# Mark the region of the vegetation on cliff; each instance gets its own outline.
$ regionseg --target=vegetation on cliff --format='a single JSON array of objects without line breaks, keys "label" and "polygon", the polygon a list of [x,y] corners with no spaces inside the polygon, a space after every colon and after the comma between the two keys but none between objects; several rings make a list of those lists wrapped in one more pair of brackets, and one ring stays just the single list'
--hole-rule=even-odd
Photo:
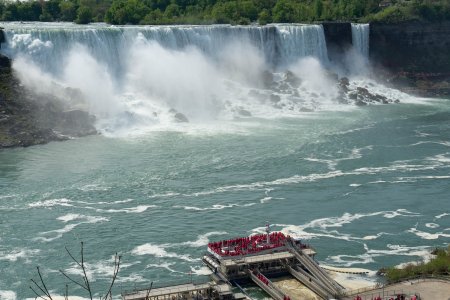
[{"label": "vegetation on cliff", "polygon": [[0,19],[4,21],[73,21],[78,23],[103,22],[114,24],[206,24],[217,23],[248,24],[255,21],[261,24],[272,23],[330,21],[370,21],[397,22],[409,20],[421,20],[429,21],[450,20],[450,3],[446,0],[369,0],[365,1],[357,0],[59,0],[37,1],[39,0],[9,2],[0,0]]},{"label": "vegetation on cliff", "polygon": [[389,268],[385,270],[387,280],[391,283],[416,277],[423,276],[450,276],[450,244],[447,249],[437,249],[432,253],[436,256],[426,263],[414,264],[409,264],[402,268]]}]

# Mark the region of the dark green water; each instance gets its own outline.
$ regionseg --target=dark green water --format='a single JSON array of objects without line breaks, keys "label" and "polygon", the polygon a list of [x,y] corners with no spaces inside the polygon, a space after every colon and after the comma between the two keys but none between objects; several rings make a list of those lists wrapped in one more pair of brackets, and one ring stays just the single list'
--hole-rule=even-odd
[{"label": "dark green water", "polygon": [[[450,194],[450,102],[442,99],[420,103],[407,103],[351,109],[347,111],[310,113],[302,117],[267,120],[252,118],[212,125],[185,127],[180,131],[154,131],[137,137],[115,138],[96,136],[23,149],[1,150],[0,158],[0,299],[21,299],[34,297],[28,287],[30,278],[36,278],[35,266],[40,265],[53,290],[61,294],[66,281],[56,270],[62,269],[75,274],[75,267],[63,250],[65,246],[77,253],[80,241],[84,241],[93,283],[98,290],[105,290],[112,270],[112,256],[116,251],[121,254],[123,263],[115,292],[145,285],[152,281],[156,284],[189,281],[192,272],[194,280],[201,280],[204,272],[200,259],[208,241],[247,235],[262,230],[266,220],[273,224],[273,229],[304,238],[317,249],[319,261],[328,265],[361,267],[373,269],[420,259],[434,247],[447,245],[450,240],[450,208],[448,203]],[[71,294],[86,296],[77,288],[71,286]]]}]

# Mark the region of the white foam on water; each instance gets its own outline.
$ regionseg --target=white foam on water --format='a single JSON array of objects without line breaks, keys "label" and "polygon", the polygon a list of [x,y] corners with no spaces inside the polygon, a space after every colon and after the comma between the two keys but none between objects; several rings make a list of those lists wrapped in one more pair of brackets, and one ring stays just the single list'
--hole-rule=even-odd
[{"label": "white foam on water", "polygon": [[419,213],[412,212],[406,209],[399,209],[397,210],[384,213],[383,217],[390,219],[393,218],[401,216],[402,217],[418,217],[422,215]]},{"label": "white foam on water", "polygon": [[109,186],[105,186],[98,184],[88,184],[78,188],[79,190],[87,192],[90,191],[107,191],[111,188]]},{"label": "white foam on water", "polygon": [[58,206],[72,207],[73,205],[71,200],[66,198],[61,198],[59,199],[51,199],[42,201],[38,201],[33,203],[28,204],[28,206],[34,208],[38,208],[42,207],[47,208],[51,207]]},{"label": "white foam on water", "polygon": [[[101,260],[94,262],[85,262],[86,269],[86,273],[90,281],[102,280],[102,279],[106,280],[110,280],[114,272],[115,266],[114,264],[115,258],[113,255],[109,260]],[[64,272],[69,275],[76,275],[83,276],[83,270],[79,266],[79,265],[74,262],[70,266],[65,269],[64,268]],[[123,270],[139,263],[140,262],[128,263],[124,263],[123,260],[120,264],[120,270]],[[119,274],[120,277],[120,271]]]},{"label": "white foam on water", "polygon": [[435,240],[441,238],[441,237],[450,238],[450,234],[449,234],[442,232],[438,232],[432,233],[419,230],[416,228],[410,228],[407,232],[411,233],[423,239],[428,240]]},{"label": "white foam on water", "polygon": [[190,241],[179,243],[173,244],[173,246],[177,246],[184,245],[182,246],[196,247],[194,248],[206,246],[209,242],[209,237],[214,236],[218,236],[227,234],[227,232],[223,231],[212,231],[214,232],[209,232],[205,234],[199,235],[195,241]]},{"label": "white foam on water", "polygon": [[21,259],[25,260],[27,262],[33,257],[40,253],[40,250],[36,249],[18,248],[16,248],[8,251],[4,251],[4,250],[0,251],[0,260],[15,262]]},{"label": "white foam on water", "polygon": [[176,205],[172,207],[174,208],[181,208],[187,210],[200,211],[217,210],[221,210],[229,208],[240,207],[247,207],[255,205],[257,203],[248,203],[246,204],[224,204],[226,205],[219,204],[215,204],[210,207],[204,207],[188,206]]},{"label": "white foam on water", "polygon": [[[352,234],[339,232],[335,229],[341,228],[345,225],[364,218],[371,218],[379,216],[389,219],[400,217],[419,217],[422,215],[403,209],[398,209],[394,211],[381,211],[369,213],[357,213],[353,214],[349,213],[345,213],[338,217],[319,218],[306,223],[302,225],[276,224],[272,224],[272,226],[280,228],[279,230],[286,235],[289,235],[304,240],[308,240],[318,238],[328,238],[356,242],[361,243],[362,241],[373,240],[377,239],[384,235],[391,235],[391,233],[384,232],[380,232],[374,235],[369,235],[361,237],[353,236]],[[265,227],[258,227],[251,230],[252,234],[260,234],[265,232]]]},{"label": "white foam on water", "polygon": [[0,290],[0,299],[3,300],[16,300],[17,298],[17,296],[16,292],[8,290]]},{"label": "white foam on water", "polygon": [[450,213],[443,213],[434,217],[437,219],[438,219],[448,216],[450,216]]},{"label": "white foam on water", "polygon": [[142,275],[133,273],[127,276],[120,276],[120,271],[119,274],[116,280],[120,283],[127,283],[144,282],[148,282],[148,279],[144,278]]},{"label": "white foam on water", "polygon": [[392,234],[384,232],[380,232],[375,235],[371,235],[365,236],[360,239],[364,240],[374,240],[384,235],[392,235]]},{"label": "white foam on water", "polygon": [[165,193],[157,193],[150,196],[148,197],[151,198],[162,198],[178,196],[180,195],[180,193],[172,192],[169,192]]},{"label": "white foam on water", "polygon": [[59,220],[65,223],[68,222],[79,219],[85,217],[79,214],[70,213],[63,216],[58,217],[57,220]]},{"label": "white foam on water", "polygon": [[175,265],[175,263],[163,262],[164,263],[153,264],[149,264],[145,267],[148,269],[161,268],[166,270],[172,273],[186,274],[184,272],[178,271],[172,268],[173,265]]},{"label": "white foam on water", "polygon": [[89,204],[94,205],[94,204],[101,205],[113,205],[127,203],[132,202],[135,200],[133,199],[127,199],[123,200],[119,200],[111,202],[105,202],[105,201],[93,203],[89,203]]},{"label": "white foam on water", "polygon": [[190,274],[191,273],[198,276],[202,276],[211,275],[212,273],[212,272],[209,268],[205,266],[195,267],[191,266],[190,268],[191,270]]},{"label": "white foam on water", "polygon": [[260,203],[263,204],[268,202],[272,200],[274,198],[270,197],[265,197],[261,199],[260,198]]},{"label": "white foam on water", "polygon": [[70,222],[76,220],[84,220],[78,223],[68,224],[63,227],[64,228],[43,232],[39,233],[37,237],[32,239],[36,241],[49,242],[61,238],[64,234],[70,232],[78,226],[84,224],[94,224],[103,222],[107,222],[110,220],[104,217],[98,216],[88,216],[82,215],[71,214],[63,216],[59,220],[65,223]]},{"label": "white foam on water", "polygon": [[141,245],[134,248],[131,252],[131,254],[139,256],[145,255],[149,255],[161,258],[173,258],[182,260],[190,262],[198,261],[200,259],[194,259],[192,258],[188,255],[180,255],[176,253],[166,251],[165,248],[170,247],[170,244],[162,245],[157,245],[149,243],[148,243]]},{"label": "white foam on water", "polygon": [[375,257],[383,256],[387,255],[406,256],[410,256],[419,257],[422,259],[428,259],[431,257],[430,248],[429,246],[410,246],[400,245],[388,244],[387,247],[389,249],[369,249],[366,244],[365,246],[367,253]]},{"label": "white foam on water", "polygon": [[428,228],[432,228],[432,229],[440,227],[440,225],[435,223],[427,223],[424,225]]},{"label": "white foam on water", "polygon": [[328,256],[326,260],[326,261],[331,263],[336,266],[350,267],[354,265],[358,265],[369,264],[374,262],[373,256],[368,254],[362,254],[358,255],[340,255]]},{"label": "white foam on water", "polygon": [[430,252],[430,247],[426,246],[422,246],[410,247],[402,245],[396,245],[388,244],[386,249],[371,249],[364,243],[365,253],[354,255],[336,255],[327,257],[327,261],[331,262],[333,264],[341,266],[349,267],[354,265],[367,264],[375,262],[375,258],[387,256],[403,256],[416,257],[420,258],[420,261],[428,261],[432,256]]},{"label": "white foam on water", "polygon": [[135,207],[134,207],[118,209],[102,209],[90,208],[89,206],[89,209],[93,209],[97,212],[106,213],[142,213],[146,211],[150,208],[155,208],[159,206],[153,205],[139,205]]}]

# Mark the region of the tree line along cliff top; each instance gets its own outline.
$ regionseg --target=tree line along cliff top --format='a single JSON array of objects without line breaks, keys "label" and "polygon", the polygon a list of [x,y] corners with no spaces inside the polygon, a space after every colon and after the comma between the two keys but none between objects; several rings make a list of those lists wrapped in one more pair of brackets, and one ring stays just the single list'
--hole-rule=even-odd
[{"label": "tree line along cliff top", "polygon": [[256,23],[263,25],[269,23],[287,23],[329,21],[378,22],[392,23],[415,20],[436,22],[450,19],[450,2],[446,0],[307,0],[50,0],[46,1],[42,0],[18,1],[0,0],[0,21],[64,21],[84,24],[92,22],[104,22],[117,25],[134,24],[236,24],[242,25]]}]

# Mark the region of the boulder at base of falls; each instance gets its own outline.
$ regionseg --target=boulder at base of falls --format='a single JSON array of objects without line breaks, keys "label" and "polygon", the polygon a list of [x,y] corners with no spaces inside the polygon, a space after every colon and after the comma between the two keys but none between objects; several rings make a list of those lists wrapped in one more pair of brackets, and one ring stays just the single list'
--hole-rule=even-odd
[{"label": "boulder at base of falls", "polygon": [[243,109],[239,109],[238,112],[239,115],[245,117],[251,117],[252,115],[250,111]]},{"label": "boulder at base of falls", "polygon": [[11,61],[7,57],[0,55],[0,148],[23,147],[47,143],[53,141],[60,141],[69,139],[72,137],[79,137],[98,133],[94,126],[95,118],[88,113],[80,110],[70,110],[63,104],[64,100],[59,99],[51,95],[36,94],[22,86],[12,71],[11,66]]},{"label": "boulder at base of falls", "polygon": [[181,123],[185,123],[189,122],[188,118],[182,113],[179,112],[172,108],[172,109],[169,110],[169,113],[173,114],[173,118],[175,122]]},{"label": "boulder at base of falls", "polygon": [[284,75],[284,80],[292,86],[292,87],[297,88],[301,85],[302,81],[299,77],[296,76],[293,72],[289,71],[287,71]]}]

